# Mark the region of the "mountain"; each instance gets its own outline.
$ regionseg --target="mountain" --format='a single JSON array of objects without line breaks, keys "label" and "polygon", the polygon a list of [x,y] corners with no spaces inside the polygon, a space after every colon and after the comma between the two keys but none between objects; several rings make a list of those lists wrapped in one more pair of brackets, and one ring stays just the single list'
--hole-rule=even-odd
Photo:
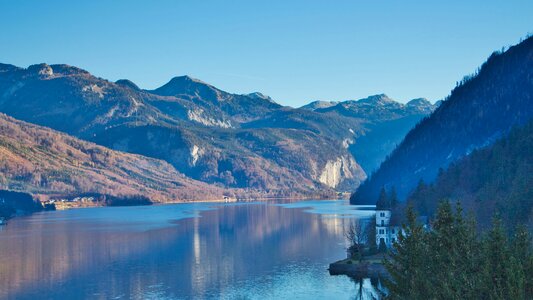
[{"label": "mountain", "polygon": [[26,69],[0,64],[0,111],[26,121],[50,127],[115,149],[166,160],[189,177],[210,183],[233,188],[249,188],[275,195],[299,193],[313,194],[319,191],[340,187],[356,186],[366,176],[347,150],[341,146],[342,142],[333,140],[312,132],[278,128],[264,128],[242,129],[241,125],[283,107],[266,99],[226,93],[200,81],[186,76],[174,78],[168,83],[152,92],[141,90],[124,81],[114,83],[92,76],[87,72],[71,66],[39,64]]},{"label": "mountain", "polygon": [[299,108],[304,109],[314,111],[318,109],[326,108],[337,105],[340,102],[332,101],[313,101]]},{"label": "mountain", "polygon": [[[0,63],[0,111],[21,120],[49,127],[112,149],[164,160],[189,178],[226,188],[242,188],[272,196],[297,195],[312,195],[323,192],[351,191],[365,179],[367,172],[380,162],[408,130],[429,112],[388,100],[387,105],[371,108],[381,102],[369,103],[361,102],[367,112],[349,113],[342,111],[318,109],[314,111],[284,107],[276,103],[269,97],[257,92],[245,95],[228,93],[200,80],[185,76],[176,77],[155,90],[144,90],[125,78],[114,82],[93,76],[88,72],[72,66],[39,64],[24,68]],[[358,106],[351,103],[350,108]]]},{"label": "mountain", "polygon": [[451,164],[447,170],[441,171],[433,184],[428,185],[420,183],[408,199],[422,215],[434,215],[438,204],[441,199],[448,199],[461,202],[463,208],[474,213],[478,224],[483,228],[490,228],[492,218],[497,211],[509,228],[514,228],[519,224],[525,224],[533,228],[533,156],[533,122],[529,122],[525,127],[513,129],[508,136],[487,147],[474,151],[469,155]]},{"label": "mountain", "polygon": [[154,201],[162,202],[179,200],[222,199],[224,190],[188,178],[176,171],[174,167],[164,161],[116,151],[88,142],[83,141],[47,128],[28,123],[0,114],[0,189],[5,189],[30,193],[42,200],[50,198],[74,197],[83,194],[102,194],[119,197],[143,195]]},{"label": "mountain", "polygon": [[422,98],[411,100],[406,105],[395,101],[384,94],[380,94],[357,100],[349,100],[340,102],[335,105],[322,108],[318,108],[313,111],[322,112],[335,112],[338,114],[354,118],[359,118],[364,120],[373,122],[391,120],[413,115],[425,115],[430,113],[434,110],[435,106],[430,103],[427,99]]},{"label": "mountain", "polygon": [[[227,120],[229,120],[228,127],[236,127],[238,123],[250,121],[261,117],[272,110],[282,107],[263,95],[258,93],[253,93],[249,95],[240,95],[228,93],[202,81],[186,76],[180,76],[172,79],[166,84],[150,92],[153,94],[163,96],[171,96],[181,100],[192,102],[199,107],[194,113],[200,115],[207,111],[212,111]],[[212,112],[211,117],[217,117]]]},{"label": "mountain", "polygon": [[242,95],[250,98],[264,100],[275,104],[276,102],[269,96],[263,94],[259,92],[255,92],[251,93]]},{"label": "mountain", "polygon": [[359,136],[355,138],[353,146],[350,147],[351,152],[364,170],[369,174],[375,170],[386,157],[402,140],[407,132],[411,129],[424,117],[432,112],[437,106],[430,103],[427,99],[421,98],[412,100],[405,104],[400,103],[393,100],[384,94],[371,96],[360,100],[351,100],[343,101],[327,107],[313,109],[316,112],[358,120],[360,127],[364,128]]},{"label": "mountain", "polygon": [[357,189],[351,198],[351,202],[358,204],[375,202],[382,187],[389,189],[395,187],[402,201],[421,179],[428,183],[436,178],[439,168],[446,168],[453,162],[477,149],[491,144],[499,138],[506,135],[512,127],[524,124],[533,117],[533,83],[532,79],[533,61],[533,38],[531,37],[501,53],[494,52],[481,67],[476,75],[465,77],[438,108],[408,133],[403,141],[381,165],[375,173]]}]

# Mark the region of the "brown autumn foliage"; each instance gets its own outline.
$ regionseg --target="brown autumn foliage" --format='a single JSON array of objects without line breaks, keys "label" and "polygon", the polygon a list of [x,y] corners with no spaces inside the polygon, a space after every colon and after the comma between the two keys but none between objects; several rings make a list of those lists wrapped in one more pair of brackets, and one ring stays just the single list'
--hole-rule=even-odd
[{"label": "brown autumn foliage", "polygon": [[83,194],[93,193],[121,197],[144,195],[154,202],[170,202],[204,200],[221,200],[226,196],[231,198],[250,199],[315,197],[320,198],[335,196],[329,191],[303,194],[297,191],[272,191],[268,192],[246,189],[228,189],[187,178],[167,162],[160,160],[113,150],[84,141],[48,128],[17,120],[4,114],[0,114],[0,189],[10,190],[30,193],[42,201],[55,198],[74,197]]},{"label": "brown autumn foliage", "polygon": [[144,195],[156,202],[221,199],[224,193],[223,189],[186,178],[166,162],[159,160],[112,150],[42,127],[17,120],[0,113],[0,188],[31,193],[43,200],[48,198],[69,196],[84,193],[97,193],[118,196]]}]

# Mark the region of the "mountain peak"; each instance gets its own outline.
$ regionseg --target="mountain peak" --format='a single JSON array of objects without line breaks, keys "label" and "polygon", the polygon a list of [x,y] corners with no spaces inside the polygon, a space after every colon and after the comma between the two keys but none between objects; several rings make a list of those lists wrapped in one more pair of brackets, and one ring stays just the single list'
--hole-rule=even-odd
[{"label": "mountain peak", "polygon": [[135,90],[139,91],[140,89],[136,84],[131,81],[127,79],[119,79],[121,80],[117,80],[115,83],[122,86],[128,87]]},{"label": "mountain peak", "polygon": [[253,93],[245,94],[243,95],[253,99],[258,99],[268,101],[274,103],[276,102],[269,96],[265,95],[260,92],[251,92]]},{"label": "mountain peak", "polygon": [[363,103],[374,104],[372,105],[379,104],[393,103],[397,102],[387,96],[386,94],[378,94],[376,95],[372,95],[368,97],[363,99],[357,100],[358,103]]},{"label": "mountain peak", "polygon": [[8,64],[6,64],[0,63],[0,72],[7,72],[19,70],[22,70],[22,68],[20,68],[14,65]]},{"label": "mountain peak", "polygon": [[53,74],[53,69],[48,64],[44,63],[42,63],[38,64],[30,65],[27,69],[30,73],[45,77],[54,75]]},{"label": "mountain peak", "polygon": [[86,75],[90,74],[89,72],[83,69],[69,65],[65,64],[55,64],[50,66],[52,69],[54,73],[65,75]]},{"label": "mountain peak", "polygon": [[323,109],[327,108],[332,107],[338,104],[340,102],[334,101],[327,101],[315,100],[317,101],[313,101],[305,105],[300,107],[301,109],[305,109],[309,110],[314,111],[318,109]]},{"label": "mountain peak", "polygon": [[431,105],[431,102],[425,98],[416,98],[411,100],[406,103],[407,106],[416,106],[425,105],[423,106]]},{"label": "mountain peak", "polygon": [[172,78],[167,84],[173,83],[174,84],[192,83],[196,83],[208,85],[208,84],[198,79],[191,77],[187,75],[182,75],[184,76],[177,76]]},{"label": "mountain peak", "polygon": [[182,76],[177,76],[173,78],[166,84],[150,92],[160,95],[169,96],[186,95],[208,99],[212,101],[216,101],[222,98],[221,94],[224,93],[213,86],[198,79],[193,78],[187,75]]}]

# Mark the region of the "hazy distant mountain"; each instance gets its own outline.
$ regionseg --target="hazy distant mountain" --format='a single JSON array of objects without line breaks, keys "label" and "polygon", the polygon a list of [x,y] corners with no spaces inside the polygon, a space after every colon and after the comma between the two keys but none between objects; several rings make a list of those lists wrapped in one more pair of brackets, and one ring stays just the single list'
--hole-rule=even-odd
[{"label": "hazy distant mountain", "polygon": [[352,197],[352,203],[375,203],[382,185],[389,189],[395,187],[401,199],[405,199],[406,195],[416,186],[420,179],[431,183],[435,178],[439,168],[445,168],[452,162],[470,153],[475,149],[489,145],[498,138],[507,134],[513,126],[522,125],[533,117],[533,83],[532,79],[533,61],[533,39],[531,37],[502,53],[493,53],[480,69],[477,75],[465,78],[431,116],[425,119],[406,135],[404,140],[393,152],[372,177],[361,185]]},{"label": "hazy distant mountain", "polygon": [[332,101],[313,101],[299,108],[304,109],[305,109],[313,111],[317,109],[326,108],[333,106],[338,104],[340,102]]},{"label": "hazy distant mountain", "polygon": [[413,115],[425,115],[430,113],[434,110],[435,106],[430,103],[427,99],[421,98],[412,100],[405,104],[400,103],[393,100],[383,93],[379,95],[375,95],[359,100],[351,100],[343,101],[327,107],[314,109],[318,112],[335,112],[342,115],[354,118],[359,118],[364,120],[373,122],[378,121],[387,121]]},{"label": "hazy distant mountain", "polygon": [[376,169],[385,158],[402,140],[407,132],[411,129],[424,117],[432,112],[438,106],[431,104],[428,100],[421,98],[412,100],[405,104],[400,103],[393,100],[384,94],[370,96],[359,100],[349,100],[340,102],[320,108],[316,107],[313,111],[330,115],[334,114],[359,121],[359,127],[363,128],[360,135],[354,140],[354,144],[349,149],[365,171],[369,174]]},{"label": "hazy distant mountain", "polygon": [[8,65],[0,65],[0,111],[26,121],[50,127],[114,149],[165,160],[189,177],[208,183],[233,188],[247,188],[277,196],[289,194],[315,194],[319,191],[352,190],[367,176],[365,170],[372,170],[415,123],[429,112],[423,101],[409,105],[400,104],[381,95],[364,100],[340,103],[328,108],[321,108],[314,111],[284,107],[276,103],[269,97],[257,92],[245,95],[231,94],[199,80],[184,76],[174,78],[164,85],[152,91],[143,90],[129,80],[119,80],[115,83],[96,77],[85,71],[72,66],[39,64],[26,69]]}]

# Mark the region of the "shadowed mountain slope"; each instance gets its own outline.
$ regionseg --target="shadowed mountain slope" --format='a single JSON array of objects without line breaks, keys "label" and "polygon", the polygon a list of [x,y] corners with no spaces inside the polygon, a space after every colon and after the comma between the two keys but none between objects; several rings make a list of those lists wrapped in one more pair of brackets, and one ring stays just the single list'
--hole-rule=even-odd
[{"label": "shadowed mountain slope", "polygon": [[513,126],[522,125],[533,117],[533,38],[529,37],[519,44],[510,48],[506,52],[492,54],[475,75],[466,77],[451,93],[449,97],[429,116],[408,133],[403,141],[382,164],[374,174],[358,188],[351,198],[352,203],[359,204],[375,203],[381,188],[391,189],[395,187],[401,200],[405,199],[409,192],[416,186],[420,179],[430,183],[435,179],[439,168],[446,168],[449,164],[470,153],[475,149],[489,145],[499,138],[506,135]]}]

